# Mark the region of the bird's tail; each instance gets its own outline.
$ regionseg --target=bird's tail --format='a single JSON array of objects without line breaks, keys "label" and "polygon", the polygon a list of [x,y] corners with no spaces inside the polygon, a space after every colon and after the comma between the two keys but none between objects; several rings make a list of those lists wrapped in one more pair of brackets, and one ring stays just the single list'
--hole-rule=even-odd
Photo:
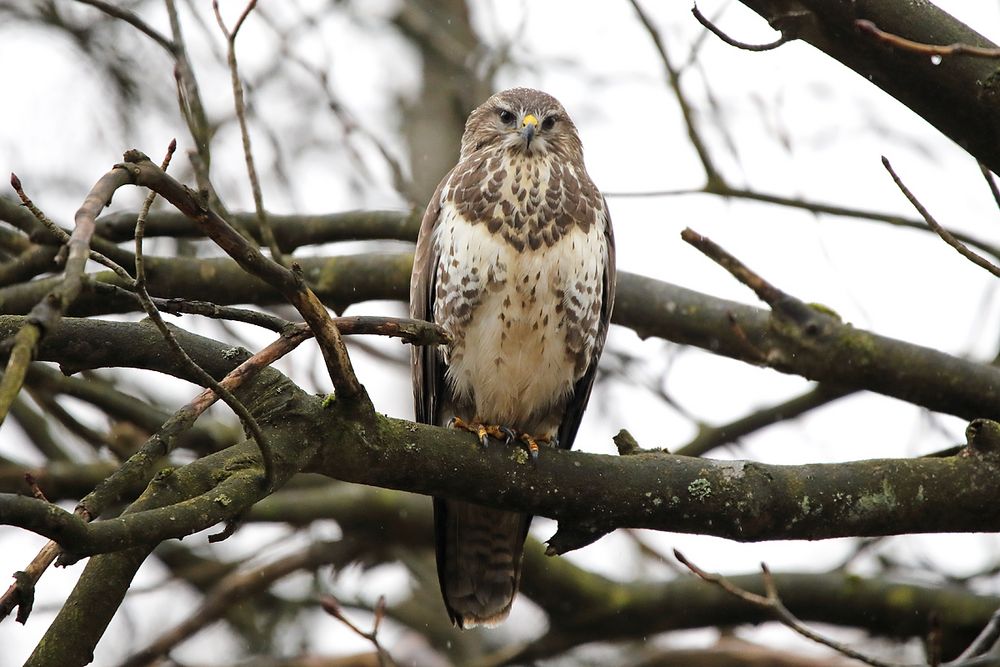
[{"label": "bird's tail", "polygon": [[519,585],[523,548],[532,516],[525,514],[498,510],[470,503],[434,498],[434,504],[438,575],[444,602],[453,623],[462,629],[479,625],[492,626],[504,620],[508,614]]}]

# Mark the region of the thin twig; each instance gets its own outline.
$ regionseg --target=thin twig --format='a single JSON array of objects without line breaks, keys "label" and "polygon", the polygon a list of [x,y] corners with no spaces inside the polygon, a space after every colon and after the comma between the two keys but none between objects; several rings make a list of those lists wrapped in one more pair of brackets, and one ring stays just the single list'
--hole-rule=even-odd
[{"label": "thin twig", "polygon": [[358,545],[350,541],[341,541],[326,543],[316,543],[289,555],[257,567],[232,572],[221,579],[206,595],[201,605],[176,626],[166,631],[146,647],[123,662],[120,667],[143,667],[157,663],[158,658],[164,656],[183,641],[206,628],[223,615],[237,603],[262,593],[273,583],[300,570],[312,571],[324,565],[346,563],[357,556]]},{"label": "thin twig", "polygon": [[[357,134],[372,144],[382,156],[392,175],[393,187],[408,201],[410,208],[416,208],[418,204],[411,179],[407,178],[404,168],[377,134],[358,121],[355,117],[338,98],[330,82],[327,70],[316,66],[291,52],[284,40],[282,49],[285,60],[299,66],[318,81],[326,98],[326,105],[343,127],[346,140],[353,134]],[[367,172],[364,160],[350,141],[345,141],[345,147],[351,154],[353,160],[359,167]]]},{"label": "thin twig", "polygon": [[379,596],[374,609],[374,617],[372,630],[368,632],[362,630],[345,616],[342,611],[339,602],[328,594],[320,599],[321,606],[328,614],[340,621],[358,636],[371,642],[376,650],[380,667],[394,667],[396,663],[388,652],[381,644],[377,636],[378,631],[385,614],[386,601],[384,596]]},{"label": "thin twig", "polygon": [[210,147],[211,131],[198,86],[187,52],[180,21],[174,0],[165,0],[174,46],[175,73],[180,111],[186,122],[197,152],[198,160],[192,160],[192,166],[200,180],[208,182],[211,162],[211,152]]},{"label": "thin twig", "polygon": [[995,276],[1000,277],[1000,267],[994,264],[971,250],[951,233],[940,225],[905,185],[896,173],[887,158],[883,155],[882,163],[891,176],[896,185],[925,220],[930,227],[948,244],[964,257],[980,267],[988,271]]},{"label": "thin twig", "polygon": [[776,49],[790,40],[783,34],[776,40],[770,43],[762,44],[750,44],[736,40],[720,29],[706,17],[702,13],[695,4],[691,11],[695,18],[707,29],[726,43],[739,49],[755,52],[762,52]]},{"label": "thin twig", "polygon": [[[188,355],[172,333],[148,294],[143,249],[145,221],[156,195],[156,191],[150,191],[141,208],[136,222],[135,235],[135,265],[136,271],[135,292],[144,311],[160,332],[168,346],[200,383],[212,389],[240,419],[251,435],[260,450],[264,470],[263,481],[264,488],[270,488],[273,480],[274,464],[272,451],[257,421],[243,403],[217,381]],[[176,140],[172,140],[160,168],[166,172],[176,147]]]},{"label": "thin twig", "polygon": [[990,169],[983,163],[980,162],[978,164],[981,172],[983,175],[987,183],[993,197],[995,203],[1000,209],[1000,187],[999,189]]},{"label": "thin twig", "polygon": [[38,485],[34,475],[27,471],[24,475],[25,482],[28,484],[33,496],[37,499],[49,502],[44,493]]},{"label": "thin twig", "polygon": [[[177,435],[188,428],[206,410],[218,399],[218,395],[211,389],[206,388],[162,425],[158,432],[149,438],[138,451],[92,493],[82,499],[80,503],[92,515],[98,515],[109,505],[119,501],[124,489],[129,488],[128,479],[137,477],[146,478],[150,477],[157,460],[171,452]],[[219,384],[232,393],[264,369],[293,350],[311,336],[304,326],[299,326],[285,332],[277,339],[232,370]]]},{"label": "thin twig", "polygon": [[682,239],[696,248],[724,268],[742,283],[753,290],[760,299],[773,307],[788,296],[782,291],[751,270],[739,260],[719,246],[713,241],[689,228],[685,228],[681,233]]},{"label": "thin twig", "polygon": [[218,0],[213,0],[212,6],[219,26],[227,40],[227,61],[229,66],[235,110],[240,130],[245,161],[252,192],[260,233],[274,260],[284,266],[286,262],[276,240],[263,204],[262,191],[254,160],[246,117],[246,110],[243,87],[240,79],[235,47],[237,35],[245,20],[257,5],[257,0],[250,0],[239,17],[231,33],[227,28],[220,12]]},{"label": "thin twig", "polygon": [[[708,194],[773,204],[791,208],[806,210],[813,213],[865,219],[887,223],[893,225],[925,231],[929,231],[925,223],[919,220],[886,213],[851,208],[743,189],[737,189],[722,186],[710,189],[705,187],[664,190],[621,192],[603,192],[606,198],[635,198]],[[989,254],[1000,259],[1000,248],[984,241],[965,234],[954,233],[956,238]]]},{"label": "thin twig", "polygon": [[18,623],[25,624],[32,610],[34,598],[34,588],[41,576],[62,551],[56,542],[49,541],[39,552],[23,571],[13,572],[14,581],[0,598],[0,621],[8,616],[14,608],[19,608],[15,619]]},{"label": "thin twig", "polygon": [[101,211],[117,188],[128,182],[128,173],[116,168],[103,176],[93,187],[76,213],[74,219],[74,230],[66,244],[68,250],[63,279],[32,308],[20,330],[14,336],[9,359],[0,382],[0,426],[4,421],[14,400],[21,388],[29,365],[34,356],[38,344],[48,330],[56,325],[65,311],[81,292],[88,278],[85,268],[90,255],[90,243],[94,233],[97,214]]},{"label": "thin twig", "polygon": [[367,393],[356,377],[345,346],[327,309],[304,281],[299,271],[289,270],[263,255],[221,217],[199,199],[194,193],[161,170],[139,151],[126,152],[127,168],[134,183],[154,190],[197,223],[200,229],[233,258],[246,271],[260,278],[280,291],[295,307],[313,330],[324,356],[328,373],[339,398],[361,402],[368,411],[372,410]]},{"label": "thin twig", "polygon": [[710,185],[724,182],[712,160],[710,153],[695,124],[694,112],[682,92],[679,72],[671,63],[664,43],[659,32],[652,21],[639,4],[637,0],[629,0],[643,27],[649,35],[666,71],[669,84],[678,102],[687,130],[688,136],[699,157],[706,176],[706,181]]},{"label": "thin twig", "polygon": [[102,0],[78,0],[76,1],[96,8],[112,17],[122,20],[136,28],[156,42],[173,56],[177,45],[161,33],[157,31],[137,15],[129,10]]},{"label": "thin twig", "polygon": [[856,390],[820,384],[807,392],[784,402],[754,412],[746,416],[723,425],[712,427],[701,427],[697,435],[685,445],[676,450],[675,454],[685,456],[701,456],[713,449],[732,442],[773,424],[797,418],[806,412],[834,401],[851,393]]},{"label": "thin twig", "polygon": [[[40,223],[44,225],[56,238],[62,244],[68,244],[71,235],[61,228],[36,206],[23,190],[22,184],[16,174],[11,173],[11,184],[22,203]],[[99,252],[92,249],[88,252],[90,259],[112,270],[124,283],[130,287],[134,285],[134,279],[122,266]]]},{"label": "thin twig", "polygon": [[674,556],[692,572],[704,581],[714,584],[729,594],[737,598],[771,613],[776,620],[797,633],[810,640],[828,647],[847,657],[863,662],[874,667],[904,667],[895,663],[885,662],[869,656],[811,630],[795,617],[784,605],[779,596],[772,576],[766,564],[761,564],[762,574],[766,595],[761,595],[747,591],[737,586],[721,575],[706,572],[691,562],[679,551],[675,549]]},{"label": "thin twig", "polygon": [[989,621],[980,633],[960,655],[950,664],[963,662],[984,654],[992,648],[1000,639],[1000,609],[997,609],[992,615]]},{"label": "thin twig", "polygon": [[956,55],[964,55],[973,57],[993,59],[1000,59],[1000,49],[981,47],[960,43],[954,43],[947,45],[933,45],[915,41],[881,30],[871,20],[859,19],[854,22],[855,27],[864,32],[872,35],[880,41],[902,50],[921,55],[944,57]]},{"label": "thin twig", "polygon": [[[280,333],[295,324],[291,321],[265,312],[237,307],[223,306],[212,302],[179,298],[166,298],[150,297],[153,303],[161,313],[165,312],[174,315],[197,315],[215,319],[246,323]],[[134,293],[112,284],[99,282],[95,284],[95,292],[109,294],[116,298],[129,298],[138,301],[139,297]]]}]

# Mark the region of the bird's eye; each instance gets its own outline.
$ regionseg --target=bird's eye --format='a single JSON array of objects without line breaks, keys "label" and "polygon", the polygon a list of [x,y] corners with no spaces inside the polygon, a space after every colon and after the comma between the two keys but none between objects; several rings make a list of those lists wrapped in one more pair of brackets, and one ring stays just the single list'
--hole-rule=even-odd
[{"label": "bird's eye", "polygon": [[557,120],[555,116],[548,116],[541,122],[541,130],[551,130]]},{"label": "bird's eye", "polygon": [[506,109],[498,109],[498,115],[499,119],[505,124],[511,124],[515,119],[515,115],[510,111]]}]

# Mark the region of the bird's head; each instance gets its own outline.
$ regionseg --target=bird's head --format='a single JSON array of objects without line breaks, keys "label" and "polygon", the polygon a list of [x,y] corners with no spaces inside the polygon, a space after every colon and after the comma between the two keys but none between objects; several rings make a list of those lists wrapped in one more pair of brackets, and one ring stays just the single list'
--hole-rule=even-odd
[{"label": "bird's head", "polygon": [[533,157],[543,157],[549,154],[556,154],[566,158],[582,156],[582,149],[576,128],[563,107],[555,98],[541,91],[524,88],[513,88],[496,93],[471,113],[467,121],[462,141],[461,154],[465,157],[479,150],[504,148],[510,151]]}]

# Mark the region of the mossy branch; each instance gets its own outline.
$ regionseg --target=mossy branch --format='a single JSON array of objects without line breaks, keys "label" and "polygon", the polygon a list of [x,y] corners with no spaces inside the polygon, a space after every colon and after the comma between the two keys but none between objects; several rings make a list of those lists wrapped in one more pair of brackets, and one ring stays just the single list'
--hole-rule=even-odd
[{"label": "mossy branch", "polygon": [[[268,429],[283,476],[297,470],[317,472],[343,480],[477,502],[554,518],[571,530],[587,529],[595,534],[622,526],[715,535],[743,541],[778,539],[816,539],[852,535],[891,535],[904,533],[994,531],[1000,528],[1000,503],[996,503],[995,479],[1000,471],[1000,457],[987,436],[1000,428],[987,421],[974,422],[969,446],[953,457],[878,460],[794,466],[712,460],[657,454],[614,456],[547,450],[535,467],[528,463],[523,450],[499,446],[483,450],[469,434],[379,416],[369,425],[358,421],[348,405],[336,400],[326,408],[271,368],[253,386],[248,405]],[[186,370],[161,354],[154,328],[143,324],[64,320],[39,349],[45,359],[62,362],[68,355],[76,364],[127,365],[185,376]],[[39,511],[19,517],[24,501],[4,497],[6,521],[60,538],[71,551],[84,552],[142,544],[200,529],[232,515],[219,509],[200,514],[200,522],[163,528],[160,514],[95,522],[82,531],[59,518],[48,529]],[[180,337],[199,364],[213,372],[226,372],[239,361],[220,344],[188,333]],[[217,455],[216,469],[258,465],[252,445],[244,443]],[[73,345],[86,339],[90,360],[83,360]],[[154,528],[132,526],[150,520]]]}]

